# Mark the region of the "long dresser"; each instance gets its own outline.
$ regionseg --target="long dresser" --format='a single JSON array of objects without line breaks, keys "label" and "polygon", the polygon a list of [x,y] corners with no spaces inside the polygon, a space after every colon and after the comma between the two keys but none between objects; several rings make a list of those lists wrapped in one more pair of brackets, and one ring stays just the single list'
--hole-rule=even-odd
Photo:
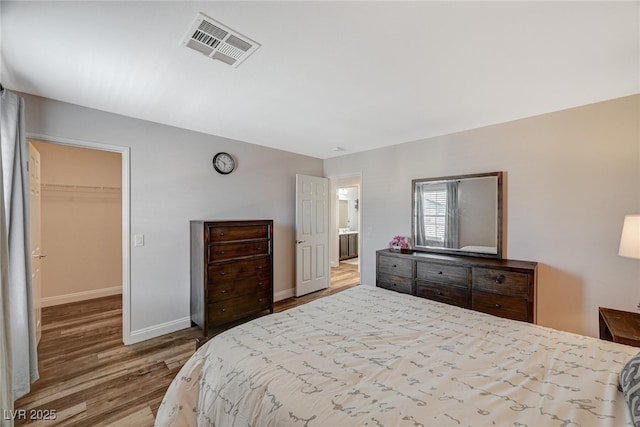
[{"label": "long dresser", "polygon": [[191,234],[191,321],[203,328],[203,338],[198,341],[205,342],[211,331],[248,320],[262,313],[273,313],[273,220],[233,221],[212,221],[198,220],[190,222]]},{"label": "long dresser", "polygon": [[387,249],[377,251],[376,285],[380,287],[478,311],[510,319],[536,323],[536,310],[537,262],[444,255],[419,252],[402,253]]}]

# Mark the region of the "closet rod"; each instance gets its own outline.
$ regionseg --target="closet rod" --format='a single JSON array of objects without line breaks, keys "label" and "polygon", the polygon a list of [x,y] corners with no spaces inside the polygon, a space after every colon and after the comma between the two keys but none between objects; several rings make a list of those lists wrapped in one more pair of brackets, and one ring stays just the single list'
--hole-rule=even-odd
[{"label": "closet rod", "polygon": [[122,189],[120,187],[98,186],[71,185],[63,184],[52,184],[42,183],[41,186],[44,189],[49,189],[56,190],[54,189],[65,190],[72,190],[76,189],[81,190],[94,190],[101,191],[99,190],[114,191],[118,191]]}]

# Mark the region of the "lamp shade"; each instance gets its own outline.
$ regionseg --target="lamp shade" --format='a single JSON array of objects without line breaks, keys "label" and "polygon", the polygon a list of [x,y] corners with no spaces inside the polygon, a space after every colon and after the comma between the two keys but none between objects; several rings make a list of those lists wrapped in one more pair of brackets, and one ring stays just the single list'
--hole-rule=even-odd
[{"label": "lamp shade", "polygon": [[632,215],[626,215],[625,217],[619,249],[619,255],[627,257],[640,259],[640,214],[636,214]]}]

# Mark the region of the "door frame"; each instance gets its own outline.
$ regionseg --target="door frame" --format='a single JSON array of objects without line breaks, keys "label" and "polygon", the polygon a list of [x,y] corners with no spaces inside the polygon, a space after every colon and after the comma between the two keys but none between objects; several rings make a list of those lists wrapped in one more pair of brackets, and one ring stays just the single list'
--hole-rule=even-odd
[{"label": "door frame", "polygon": [[26,132],[26,138],[54,144],[112,152],[121,154],[122,187],[121,191],[122,215],[122,324],[123,327],[122,336],[123,343],[126,345],[132,344],[130,318],[131,320],[131,306],[130,302],[131,286],[131,277],[130,244],[131,240],[130,209],[130,190],[131,186],[130,177],[130,147],[93,142],[60,137],[56,137]]},{"label": "door frame", "polygon": [[[37,301],[33,300],[33,305],[35,316],[36,346],[40,343],[42,332],[42,294],[41,290],[42,276],[42,262],[41,213],[41,178],[40,153],[32,142],[27,140],[27,146],[29,154],[28,158],[29,160],[28,168],[30,196],[29,199],[29,222],[30,226],[29,235],[29,252],[31,259],[31,269],[30,273],[32,280],[32,295],[34,299],[37,297]],[[37,203],[37,213],[34,211],[34,203]],[[34,234],[34,227],[38,232]],[[37,246],[34,248],[34,242]],[[33,162],[37,162],[34,166]]]},{"label": "door frame", "polygon": [[337,200],[337,194],[338,188],[345,187],[358,187],[358,196],[359,200],[358,217],[359,232],[358,239],[358,271],[360,274],[362,259],[362,239],[363,235],[362,218],[362,172],[357,173],[333,176],[328,176],[330,183],[330,222],[329,226],[330,230],[330,263],[331,267],[337,267],[339,264],[339,253],[338,218],[339,212]]}]

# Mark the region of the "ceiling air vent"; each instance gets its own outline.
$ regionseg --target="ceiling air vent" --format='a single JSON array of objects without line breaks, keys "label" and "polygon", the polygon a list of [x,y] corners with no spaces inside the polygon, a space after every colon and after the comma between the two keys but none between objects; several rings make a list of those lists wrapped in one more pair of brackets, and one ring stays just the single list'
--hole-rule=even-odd
[{"label": "ceiling air vent", "polygon": [[219,60],[234,67],[238,66],[248,57],[260,47],[260,44],[246,37],[203,14],[199,13],[185,37],[183,41],[183,45],[199,52],[213,59]]}]

